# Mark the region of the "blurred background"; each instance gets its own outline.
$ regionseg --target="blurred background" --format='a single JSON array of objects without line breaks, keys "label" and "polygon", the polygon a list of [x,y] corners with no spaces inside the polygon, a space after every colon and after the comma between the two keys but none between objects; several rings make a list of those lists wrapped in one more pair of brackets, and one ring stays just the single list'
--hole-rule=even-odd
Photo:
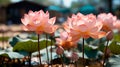
[{"label": "blurred background", "polygon": [[41,9],[45,11],[49,11],[50,15],[50,17],[56,16],[57,17],[56,24],[61,24],[66,20],[69,15],[70,17],[73,13],[75,14],[79,12],[86,15],[87,14],[93,13],[93,14],[97,15],[104,12],[107,13],[111,12],[114,15],[118,17],[116,18],[120,18],[120,0],[0,0],[0,47],[5,48],[10,46],[7,45],[9,45],[8,41],[10,37],[12,37],[21,33],[23,33],[22,30],[21,20],[20,19],[25,15],[23,14],[28,13],[29,10],[35,11],[39,11]]},{"label": "blurred background", "polygon": [[[42,10],[46,12],[47,11],[49,11],[50,17],[57,17],[56,22],[56,24],[61,24],[65,22],[67,18],[68,17],[69,17],[73,14],[75,14],[79,12],[85,15],[88,14],[92,13],[96,15],[97,15],[104,12],[105,13],[111,13],[119,19],[120,19],[120,0],[0,0],[0,53],[1,57],[3,52],[6,52],[10,54],[10,57],[12,54],[12,58],[17,56],[21,58],[21,55],[17,55],[10,52],[15,52],[12,50],[16,48],[14,46],[19,42],[21,42],[25,40],[26,39],[30,39],[37,40],[37,37],[35,33],[31,32],[27,32],[23,31],[23,27],[21,23],[21,18],[25,15],[23,14],[28,13],[29,10],[36,11]],[[60,33],[61,30],[62,32],[62,29],[58,29],[55,33],[55,36],[58,37]],[[43,52],[46,50],[43,50],[42,58],[46,60],[48,59],[45,59],[47,55],[45,53],[47,52]],[[0,66],[2,62],[3,63],[6,65],[5,63],[9,61],[8,60],[4,62],[4,58],[3,60],[0,60]],[[93,52],[88,52],[88,54],[94,55],[93,53],[97,54],[97,51]],[[29,50],[33,50],[35,49],[32,44],[32,48],[31,46],[28,51],[29,53]],[[29,59],[27,58],[29,57],[25,57],[21,60],[27,62],[26,58]],[[101,42],[95,40],[93,43],[97,44]],[[27,44],[27,46],[20,46],[22,47],[20,48],[25,47],[26,50],[28,46],[30,44]],[[116,52],[117,52],[119,52],[120,50],[117,51],[116,48],[117,47],[114,47]],[[53,52],[51,49],[48,50],[51,51],[54,53],[55,53],[55,49]],[[5,67],[9,67],[9,63],[8,62],[8,66],[4,66]],[[42,47],[44,47],[45,49],[45,47],[42,43]],[[43,38],[46,38],[44,37],[46,36],[42,35]],[[22,66],[16,65],[19,67],[21,67]],[[118,39],[120,39],[119,36],[118,37],[117,35]],[[115,61],[119,63],[120,65],[119,61]],[[104,48],[103,42],[103,45],[103,50]],[[87,47],[85,48],[89,50]],[[18,64],[21,64],[18,62],[17,60]],[[18,46],[19,47],[15,49],[17,49],[20,47]],[[55,57],[53,58],[56,58],[56,54]],[[25,45],[23,44],[22,44],[20,45]],[[97,66],[96,66],[94,67],[99,67]],[[102,44],[102,39],[101,41]],[[104,39],[103,41],[105,41]],[[111,63],[113,63],[112,61]],[[15,65],[14,67],[16,67]],[[34,45],[35,47],[35,44]],[[91,47],[90,48],[91,50]],[[37,54],[36,55],[37,57]]]},{"label": "blurred background", "polygon": [[97,15],[98,14],[104,12],[108,13],[109,12],[110,12],[115,15],[119,18],[120,18],[120,0],[0,0],[0,23],[3,24],[8,24],[6,25],[15,24],[19,24],[21,23],[20,19],[22,18],[24,14],[28,12],[30,10],[37,11],[41,9],[45,11],[49,11],[51,17],[56,16],[57,18],[57,22],[55,23],[61,23],[65,21],[67,16],[69,16],[73,13],[82,12],[80,13],[86,14],[93,13]]}]

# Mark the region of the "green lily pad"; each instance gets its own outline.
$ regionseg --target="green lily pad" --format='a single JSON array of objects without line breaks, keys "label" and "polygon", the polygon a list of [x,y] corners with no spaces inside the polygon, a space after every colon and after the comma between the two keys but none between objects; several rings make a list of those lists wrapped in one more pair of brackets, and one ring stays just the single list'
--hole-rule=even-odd
[{"label": "green lily pad", "polygon": [[13,47],[14,47],[16,43],[22,40],[23,39],[18,38],[20,37],[15,36],[9,39],[9,44]]},{"label": "green lily pad", "polygon": [[106,63],[106,67],[120,67],[120,55],[114,55],[110,57]]},{"label": "green lily pad", "polygon": [[120,54],[120,42],[114,41],[109,45],[109,48],[113,54]]},{"label": "green lily pad", "polygon": [[90,47],[86,45],[85,46],[84,50],[85,48],[85,54],[86,54],[88,58],[95,58],[93,59],[97,58],[98,54],[98,50],[97,49],[93,49]]},{"label": "green lily pad", "polygon": [[120,42],[120,34],[115,34],[113,40],[119,42]]},{"label": "green lily pad", "polygon": [[1,57],[9,57],[9,55],[5,53],[4,54],[0,54]]},{"label": "green lily pad", "polygon": [[[23,51],[30,52],[30,53],[34,52],[38,50],[38,44],[37,40],[32,41],[34,40],[29,40],[27,41],[23,41],[19,42],[13,47],[13,51]],[[46,40],[41,40],[39,43],[40,49],[42,49],[46,48]],[[51,41],[47,40],[47,45],[49,46],[51,43]],[[54,44],[54,43],[53,42],[53,44]]]}]

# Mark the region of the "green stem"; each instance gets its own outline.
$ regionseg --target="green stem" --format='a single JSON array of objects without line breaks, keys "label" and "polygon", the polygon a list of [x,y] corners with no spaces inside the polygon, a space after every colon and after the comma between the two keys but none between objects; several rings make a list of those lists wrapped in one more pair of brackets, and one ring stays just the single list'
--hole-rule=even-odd
[{"label": "green stem", "polygon": [[104,63],[105,65],[105,63],[107,50],[108,48],[109,41],[107,41],[107,46],[106,44],[104,53],[103,62],[103,67],[105,67]]},{"label": "green stem", "polygon": [[48,51],[48,47],[47,49],[48,45],[48,40],[47,42],[48,37],[46,33],[46,50],[47,56],[48,66],[49,64],[49,60]]},{"label": "green stem", "polygon": [[84,39],[83,37],[83,42],[82,51],[82,55],[83,63],[83,67],[85,67],[84,56]]},{"label": "green stem", "polygon": [[41,65],[42,64],[41,61],[40,51],[40,47],[39,38],[40,35],[38,33],[38,53],[40,64]]}]

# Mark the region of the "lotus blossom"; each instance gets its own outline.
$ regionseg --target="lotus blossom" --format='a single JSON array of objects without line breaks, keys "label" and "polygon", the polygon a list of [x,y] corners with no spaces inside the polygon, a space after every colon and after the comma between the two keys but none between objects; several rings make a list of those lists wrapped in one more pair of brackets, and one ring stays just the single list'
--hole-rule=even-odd
[{"label": "lotus blossom", "polygon": [[120,20],[117,20],[115,24],[114,25],[116,29],[120,30]]},{"label": "lotus blossom", "polygon": [[87,38],[91,37],[96,39],[104,37],[106,34],[105,32],[101,31],[103,25],[102,25],[101,21],[99,21],[97,20],[95,15],[91,14],[85,15],[83,15],[79,13],[76,15],[72,15],[72,18],[68,18],[68,20],[63,24],[65,29],[70,35],[71,36],[73,41],[75,41],[79,39],[80,37]]},{"label": "lotus blossom", "polygon": [[69,36],[67,32],[61,32],[60,34],[60,38],[56,38],[56,42],[58,45],[63,47],[64,49],[68,49],[68,50],[72,48],[75,48],[77,45],[77,41],[73,41],[75,42],[71,41],[71,37]]},{"label": "lotus blossom", "polygon": [[81,19],[86,17],[83,15],[83,14],[79,13],[76,15],[73,14],[71,18],[68,17],[67,21],[63,24],[64,27],[67,32],[70,32],[70,30],[72,27],[73,26],[77,24],[76,22],[79,20],[81,20]]},{"label": "lotus blossom", "polygon": [[54,25],[56,18],[57,17],[50,18],[49,20],[49,13],[48,12],[44,13],[43,10],[39,10],[41,11],[34,11],[36,12],[31,11],[27,12],[29,13],[24,15],[24,18],[21,19],[22,23],[26,26],[24,27],[30,31],[34,31],[38,34],[40,34],[44,32],[47,33],[52,33],[59,27],[56,25]]},{"label": "lotus blossom", "polygon": [[107,13],[102,13],[98,15],[97,18],[98,20],[102,21],[103,25],[102,29],[105,31],[111,31],[115,28],[114,24],[116,23],[117,17],[112,15],[111,13],[105,14]]}]

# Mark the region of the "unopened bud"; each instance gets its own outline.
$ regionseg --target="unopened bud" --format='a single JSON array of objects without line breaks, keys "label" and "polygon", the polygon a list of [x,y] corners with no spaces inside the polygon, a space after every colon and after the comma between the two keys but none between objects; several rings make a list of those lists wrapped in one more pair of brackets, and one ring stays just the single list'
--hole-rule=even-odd
[{"label": "unopened bud", "polygon": [[111,31],[109,31],[106,36],[106,38],[108,41],[113,39],[113,32]]},{"label": "unopened bud", "polygon": [[56,53],[59,55],[63,54],[64,50],[61,46],[58,46],[56,50]]}]

